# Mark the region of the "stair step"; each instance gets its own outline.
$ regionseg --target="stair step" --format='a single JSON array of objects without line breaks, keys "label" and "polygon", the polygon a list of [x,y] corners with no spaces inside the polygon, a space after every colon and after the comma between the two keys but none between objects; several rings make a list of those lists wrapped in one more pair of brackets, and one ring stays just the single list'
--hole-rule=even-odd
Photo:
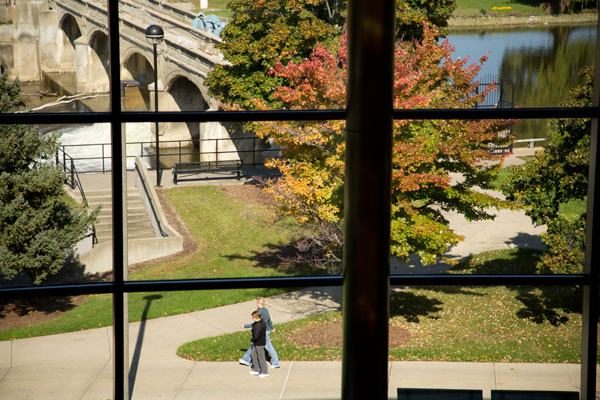
[{"label": "stair step", "polygon": [[[148,229],[154,231],[154,229],[151,224],[150,221],[142,221],[132,224],[127,224],[127,230],[132,231],[140,229]],[[101,232],[110,232],[114,229],[112,224],[97,224],[96,227],[96,233]]]},{"label": "stair step", "polygon": [[[127,214],[126,218],[127,222],[128,239],[147,238],[155,238],[156,234],[153,228],[144,201],[137,190],[127,190]],[[99,242],[103,242],[112,240],[113,219],[112,212],[112,191],[98,191],[87,193],[86,196],[89,207],[94,208],[101,206],[96,225],[96,235]]]}]

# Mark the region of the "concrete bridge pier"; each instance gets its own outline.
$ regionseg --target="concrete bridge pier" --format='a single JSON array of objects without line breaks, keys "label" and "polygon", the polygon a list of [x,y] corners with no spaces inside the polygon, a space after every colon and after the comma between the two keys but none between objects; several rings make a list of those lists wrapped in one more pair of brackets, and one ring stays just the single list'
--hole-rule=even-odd
[{"label": "concrete bridge pier", "polygon": [[57,13],[55,9],[49,9],[40,11],[39,18],[39,27],[40,33],[39,38],[40,58],[41,70],[47,72],[59,72],[60,68],[60,61],[57,42],[58,32],[58,26],[56,22],[57,18]]},{"label": "concrete bridge pier", "polygon": [[74,43],[75,50],[74,54],[75,58],[75,66],[76,88],[77,93],[87,93],[87,80],[89,76],[88,67],[88,46],[87,42],[84,37],[79,37]]},{"label": "concrete bridge pier", "polygon": [[18,77],[21,81],[32,81],[39,80],[41,75],[41,71],[39,63],[38,42],[39,32],[38,28],[39,24],[39,10],[44,8],[44,3],[40,1],[26,1],[23,0],[13,3],[12,16],[13,20],[12,29],[12,39],[13,43],[2,46],[1,50],[2,56],[0,61],[4,66],[8,67],[10,79],[14,79]]}]

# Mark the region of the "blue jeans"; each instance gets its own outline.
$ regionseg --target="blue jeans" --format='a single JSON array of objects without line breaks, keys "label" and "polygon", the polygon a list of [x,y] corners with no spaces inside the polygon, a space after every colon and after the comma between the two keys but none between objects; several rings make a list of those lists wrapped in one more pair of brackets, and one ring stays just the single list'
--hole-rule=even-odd
[{"label": "blue jeans", "polygon": [[[272,367],[280,365],[279,364],[278,357],[270,339],[270,331],[266,331],[266,343],[265,348],[269,354],[271,358],[270,362]],[[249,363],[251,363],[251,352],[252,348],[254,345],[252,344],[251,346],[242,358]]]}]

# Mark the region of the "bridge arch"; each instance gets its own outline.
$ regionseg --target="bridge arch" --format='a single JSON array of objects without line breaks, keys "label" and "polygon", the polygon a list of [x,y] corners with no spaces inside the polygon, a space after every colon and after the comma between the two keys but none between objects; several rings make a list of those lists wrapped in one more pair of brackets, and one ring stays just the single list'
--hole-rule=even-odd
[{"label": "bridge arch", "polygon": [[153,68],[148,59],[141,53],[137,51],[134,51],[129,54],[127,54],[121,71],[121,80],[133,80],[138,82],[139,86],[135,89],[136,95],[132,96],[130,93],[126,93],[126,97],[136,97],[130,102],[131,106],[127,110],[134,111],[146,111],[151,110],[151,105],[149,85],[153,84]]},{"label": "bridge arch", "polygon": [[76,41],[82,37],[82,33],[76,18],[71,14],[65,13],[60,20],[57,40],[58,50],[58,64],[62,71],[75,72],[77,63],[76,50]]},{"label": "bridge arch", "polygon": [[[161,100],[159,100],[159,110],[166,111],[204,111],[209,109],[209,104],[205,99],[199,87],[187,77],[181,74],[177,74],[170,79]],[[166,132],[164,136],[165,140],[192,140],[195,146],[198,146],[200,139],[203,138],[203,131],[206,124],[195,122],[188,122],[186,123],[165,123],[161,129],[162,132]]]},{"label": "bridge arch", "polygon": [[108,37],[106,33],[100,30],[96,30],[91,33],[89,43],[88,41],[87,68],[87,91],[92,92],[108,92],[110,84],[109,81],[109,60]]}]

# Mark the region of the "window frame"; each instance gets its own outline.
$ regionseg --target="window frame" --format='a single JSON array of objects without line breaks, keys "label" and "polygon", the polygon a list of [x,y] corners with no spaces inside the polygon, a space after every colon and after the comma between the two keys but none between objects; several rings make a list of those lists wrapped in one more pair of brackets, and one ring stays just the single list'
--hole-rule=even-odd
[{"label": "window frame", "polygon": [[[123,174],[113,173],[124,168],[122,160],[123,149],[116,144],[121,142],[121,124],[135,122],[235,122],[299,120],[344,120],[348,118],[347,110],[199,112],[121,112],[120,107],[120,81],[111,79],[110,87],[111,111],[100,113],[23,114],[19,113],[0,114],[0,124],[106,123],[111,125],[113,214],[113,243],[122,243],[122,246],[113,246],[113,282],[108,282],[0,288],[0,298],[17,298],[109,293],[113,295],[114,367],[114,399],[124,399],[127,388],[125,365],[124,299],[127,293],[140,292],[250,288],[287,288],[303,286],[344,286],[344,275],[320,276],[139,281],[126,281],[123,271],[126,242],[122,229],[124,220],[123,205]],[[588,231],[586,251],[585,273],[570,275],[404,275],[392,274],[387,276],[389,285],[409,286],[414,285],[461,285],[466,286],[483,285],[487,286],[506,285],[580,285],[584,288],[581,387],[582,400],[595,398],[596,382],[597,323],[599,315],[597,301],[599,290],[598,256],[592,250],[598,247],[600,234],[596,233],[600,211],[595,200],[597,189],[596,178],[600,173],[597,161],[598,134],[598,72],[596,72],[594,106],[582,108],[567,108],[555,107],[518,109],[450,109],[393,110],[391,114],[394,120],[415,119],[427,120],[436,119],[515,119],[592,118],[592,142],[590,150],[590,174],[588,194]],[[119,54],[119,34],[118,1],[109,0],[109,54]],[[120,62],[110,62],[111,76],[120,76]],[[597,35],[596,64],[599,56]]]}]

